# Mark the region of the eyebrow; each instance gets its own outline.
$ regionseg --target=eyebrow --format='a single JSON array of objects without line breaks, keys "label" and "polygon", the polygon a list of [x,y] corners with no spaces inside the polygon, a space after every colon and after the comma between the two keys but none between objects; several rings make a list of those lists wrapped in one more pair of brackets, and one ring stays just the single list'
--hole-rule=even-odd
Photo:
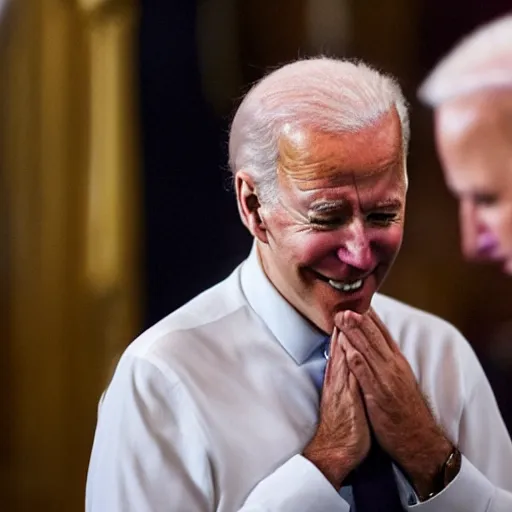
[{"label": "eyebrow", "polygon": [[391,198],[382,201],[378,201],[373,204],[372,203],[372,208],[387,209],[398,209],[402,207],[403,203],[404,202],[397,198]]},{"label": "eyebrow", "polygon": [[321,200],[312,203],[309,208],[310,211],[317,213],[326,213],[343,209],[347,203],[347,200],[327,201]]},{"label": "eyebrow", "polygon": [[[318,200],[320,201],[314,202],[310,205],[309,210],[314,213],[329,213],[334,211],[338,211],[343,209],[347,203],[347,200],[328,201]],[[390,198],[386,199],[372,203],[370,209],[400,209],[404,202],[397,198]]]}]

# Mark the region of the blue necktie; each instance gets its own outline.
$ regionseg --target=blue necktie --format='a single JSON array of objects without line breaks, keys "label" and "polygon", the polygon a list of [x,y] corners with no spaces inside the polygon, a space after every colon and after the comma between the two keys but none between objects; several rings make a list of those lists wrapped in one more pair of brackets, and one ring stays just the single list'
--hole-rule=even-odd
[{"label": "blue necktie", "polygon": [[[372,443],[370,451],[366,459],[345,479],[344,486],[351,485],[354,504],[350,512],[399,512],[404,512],[400,499],[396,483],[391,459],[372,436]],[[314,352],[308,362],[308,370],[319,392],[322,388],[329,345],[328,337]]]}]

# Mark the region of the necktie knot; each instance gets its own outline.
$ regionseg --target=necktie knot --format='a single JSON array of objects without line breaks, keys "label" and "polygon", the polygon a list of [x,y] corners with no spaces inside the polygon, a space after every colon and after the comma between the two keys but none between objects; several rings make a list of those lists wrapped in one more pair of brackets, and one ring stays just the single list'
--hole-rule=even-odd
[{"label": "necktie knot", "polygon": [[330,338],[326,338],[323,343],[322,345],[323,349],[323,353],[324,359],[327,361],[329,359],[330,351]]},{"label": "necktie knot", "polygon": [[329,356],[329,338],[325,338],[313,352],[308,361],[308,369],[316,388],[320,392],[322,388],[327,360]]}]

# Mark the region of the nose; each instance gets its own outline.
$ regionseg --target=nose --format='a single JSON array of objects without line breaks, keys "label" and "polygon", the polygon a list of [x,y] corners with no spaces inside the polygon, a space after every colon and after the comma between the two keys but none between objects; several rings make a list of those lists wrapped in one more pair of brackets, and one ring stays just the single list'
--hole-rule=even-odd
[{"label": "nose", "polygon": [[376,264],[374,255],[371,246],[370,240],[363,224],[360,220],[354,220],[346,229],[343,243],[337,251],[337,255],[340,261],[348,265],[358,269],[364,272],[373,270]]},{"label": "nose", "polygon": [[478,213],[478,207],[470,200],[462,200],[460,204],[459,215],[460,219],[461,239],[461,246],[464,257],[469,260],[475,261],[489,259],[497,252],[498,244],[496,237],[486,224],[483,222]]}]

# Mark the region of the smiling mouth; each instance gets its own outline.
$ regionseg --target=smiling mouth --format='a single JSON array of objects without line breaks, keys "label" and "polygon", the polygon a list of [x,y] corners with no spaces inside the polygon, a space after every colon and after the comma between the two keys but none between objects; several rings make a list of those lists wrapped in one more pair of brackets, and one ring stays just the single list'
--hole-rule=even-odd
[{"label": "smiling mouth", "polygon": [[345,293],[354,293],[362,288],[368,276],[351,281],[345,280],[344,281],[331,279],[315,271],[313,271],[318,278],[327,283],[333,288],[338,291],[341,291]]}]

